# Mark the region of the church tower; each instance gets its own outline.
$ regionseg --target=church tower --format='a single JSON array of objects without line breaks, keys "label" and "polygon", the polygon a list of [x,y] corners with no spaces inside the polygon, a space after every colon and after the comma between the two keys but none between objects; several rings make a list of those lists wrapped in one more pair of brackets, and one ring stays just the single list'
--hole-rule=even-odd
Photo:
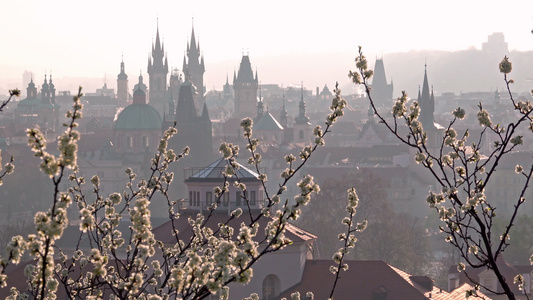
[{"label": "church tower", "polygon": [[223,87],[223,94],[224,104],[226,104],[231,101],[233,101],[233,94],[231,90],[231,86],[229,83],[229,79],[227,74],[226,81],[226,82]]},{"label": "church tower", "polygon": [[424,131],[428,131],[436,129],[434,117],[434,110],[435,108],[433,91],[430,92],[427,74],[427,64],[425,67],[422,90],[421,94],[419,90],[417,102],[419,103],[421,112],[420,113],[419,120],[422,124]]},{"label": "church tower", "polygon": [[254,110],[256,109],[257,103],[258,77],[256,72],[255,77],[252,70],[250,60],[248,55],[243,55],[241,61],[238,73],[234,74],[233,87],[235,92],[234,99],[234,111],[233,118],[239,118],[250,117],[254,115]]},{"label": "church tower", "polygon": [[148,60],[149,88],[149,102],[162,116],[168,103],[167,94],[168,61],[164,52],[164,45],[160,42],[159,31],[157,26],[156,39],[155,45],[152,43],[152,56]]},{"label": "church tower", "polygon": [[44,81],[41,88],[41,104],[44,104],[51,103],[50,98],[50,92],[49,85],[47,81],[47,76],[45,75]]},{"label": "church tower", "polygon": [[420,114],[418,120],[421,122],[423,129],[427,136],[427,142],[428,146],[434,148],[439,146],[439,142],[444,128],[442,126],[435,122],[434,116],[435,104],[433,89],[430,91],[427,74],[427,64],[425,67],[423,84],[422,87],[422,91],[419,90],[417,100],[419,104],[420,108]]},{"label": "church tower", "polygon": [[293,142],[300,143],[302,142],[307,143],[311,142],[310,137],[311,132],[310,131],[311,125],[309,121],[309,117],[306,114],[306,106],[304,100],[304,96],[303,85],[302,83],[301,92],[301,100],[299,104],[299,115],[295,118],[294,131],[294,138]]},{"label": "church tower", "polygon": [[372,88],[371,95],[373,99],[375,104],[380,107],[386,106],[388,110],[392,106],[393,92],[393,86],[392,79],[390,84],[387,83],[383,59],[376,59],[374,70],[374,74],[372,78]]},{"label": "church tower", "polygon": [[37,97],[37,89],[35,83],[33,82],[33,78],[32,76],[30,83],[28,84],[27,91],[27,99],[36,99]]},{"label": "church tower", "polygon": [[196,42],[195,32],[193,26],[192,30],[190,43],[187,44],[187,48],[186,57],[184,57],[183,66],[183,71],[185,75],[185,79],[190,81],[196,89],[196,94],[194,95],[196,107],[200,109],[203,107],[205,101],[204,97],[205,91],[203,80],[203,76],[205,72],[205,68],[204,59],[200,52],[200,44]]},{"label": "church tower", "polygon": [[120,72],[117,76],[117,96],[118,106],[123,107],[124,107],[128,104],[129,100],[128,85],[128,77],[126,73],[125,72],[125,68],[123,58],[122,61],[120,65]]},{"label": "church tower", "polygon": [[280,115],[280,122],[281,126],[285,129],[287,129],[288,121],[287,116],[288,118],[288,114],[285,105],[285,95],[283,95],[283,99],[282,108]]}]

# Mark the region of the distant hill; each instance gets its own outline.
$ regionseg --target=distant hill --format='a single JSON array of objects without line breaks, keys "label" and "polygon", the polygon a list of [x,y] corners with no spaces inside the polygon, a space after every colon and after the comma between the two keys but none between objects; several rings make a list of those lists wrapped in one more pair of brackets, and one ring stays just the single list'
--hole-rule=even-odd
[{"label": "distant hill", "polygon": [[[429,82],[434,88],[436,95],[446,92],[453,92],[457,94],[467,92],[503,90],[505,86],[502,75],[499,71],[498,65],[504,55],[495,55],[472,49],[453,52],[437,51],[413,51],[405,53],[384,54],[383,58],[388,81],[392,78],[394,82],[394,94],[399,96],[402,90],[406,90],[411,97],[416,97],[418,90],[418,86],[422,84],[425,63],[427,63],[428,76]],[[516,82],[512,85],[513,92],[529,92],[533,87],[533,51],[523,52],[513,52],[509,54],[510,59],[513,64],[513,70],[510,77]],[[370,59],[371,68],[375,60]]]}]

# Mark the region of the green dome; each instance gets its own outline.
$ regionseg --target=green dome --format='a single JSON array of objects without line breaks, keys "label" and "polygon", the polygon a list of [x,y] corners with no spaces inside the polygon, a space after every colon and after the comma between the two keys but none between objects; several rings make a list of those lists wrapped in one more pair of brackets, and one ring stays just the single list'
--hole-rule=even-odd
[{"label": "green dome", "polygon": [[158,112],[153,107],[148,104],[142,103],[135,103],[126,107],[119,115],[114,125],[114,129],[124,130],[153,129],[157,129],[161,130],[162,126],[162,120]]}]

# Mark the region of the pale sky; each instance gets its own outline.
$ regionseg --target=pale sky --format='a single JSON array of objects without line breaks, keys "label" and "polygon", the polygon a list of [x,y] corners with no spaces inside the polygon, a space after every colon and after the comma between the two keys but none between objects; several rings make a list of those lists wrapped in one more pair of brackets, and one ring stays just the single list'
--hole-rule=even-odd
[{"label": "pale sky", "polygon": [[194,28],[206,62],[205,84],[208,90],[214,88],[220,89],[228,73],[231,78],[240,61],[242,53],[249,53],[252,67],[257,69],[261,82],[287,85],[300,82],[312,89],[316,86],[333,85],[335,81],[347,82],[346,73],[352,68],[357,46],[361,44],[370,59],[387,53],[414,50],[464,50],[473,47],[479,49],[492,32],[503,32],[510,50],[533,51],[533,1],[459,0],[437,1],[428,0],[318,1],[271,0],[267,1],[217,1],[195,0],[184,1],[62,0],[7,0],[0,2],[0,42],[0,95],[13,84],[22,85],[22,73],[26,70],[34,73],[38,84],[42,83],[45,72],[57,78],[68,77],[81,77],[105,79],[110,87],[115,87],[122,55],[132,88],[140,71],[146,76],[147,61],[158,23],[170,66],[181,68],[194,17]]}]

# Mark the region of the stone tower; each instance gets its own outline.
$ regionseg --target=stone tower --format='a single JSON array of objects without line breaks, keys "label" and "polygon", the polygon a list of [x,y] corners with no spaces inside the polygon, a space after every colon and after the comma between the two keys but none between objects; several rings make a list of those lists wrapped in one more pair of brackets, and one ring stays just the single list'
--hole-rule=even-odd
[{"label": "stone tower", "polygon": [[203,106],[205,101],[204,97],[205,89],[203,81],[203,77],[205,69],[204,59],[200,52],[200,44],[196,42],[195,32],[193,26],[192,30],[190,43],[187,44],[187,48],[186,55],[183,62],[183,71],[185,75],[185,79],[190,81],[196,89],[194,97],[196,108],[201,109]]},{"label": "stone tower", "polygon": [[374,70],[374,74],[372,82],[372,86],[371,95],[373,99],[375,104],[379,107],[386,106],[389,110],[392,105],[393,93],[393,86],[392,79],[390,84],[387,83],[383,59],[376,59]]},{"label": "stone tower", "polygon": [[168,61],[164,52],[164,46],[160,41],[159,30],[157,26],[156,38],[155,45],[152,43],[152,56],[148,60],[149,88],[149,102],[162,116],[168,104],[167,89]]},{"label": "stone tower", "polygon": [[295,118],[294,129],[294,142],[300,143],[302,142],[309,143],[311,142],[310,137],[311,131],[310,133],[311,126],[309,117],[306,114],[306,108],[304,100],[303,84],[301,90],[301,99],[299,103],[299,115]]},{"label": "stone tower", "polygon": [[123,107],[124,107],[128,104],[129,100],[128,83],[128,77],[126,73],[125,72],[125,68],[123,58],[122,61],[120,65],[120,72],[117,76],[117,96],[118,106]]},{"label": "stone tower", "polygon": [[234,97],[234,112],[233,117],[236,118],[252,117],[256,109],[257,105],[258,77],[256,71],[255,78],[252,70],[250,60],[248,55],[243,55],[240,64],[238,73],[234,75],[233,86],[235,94]]}]

